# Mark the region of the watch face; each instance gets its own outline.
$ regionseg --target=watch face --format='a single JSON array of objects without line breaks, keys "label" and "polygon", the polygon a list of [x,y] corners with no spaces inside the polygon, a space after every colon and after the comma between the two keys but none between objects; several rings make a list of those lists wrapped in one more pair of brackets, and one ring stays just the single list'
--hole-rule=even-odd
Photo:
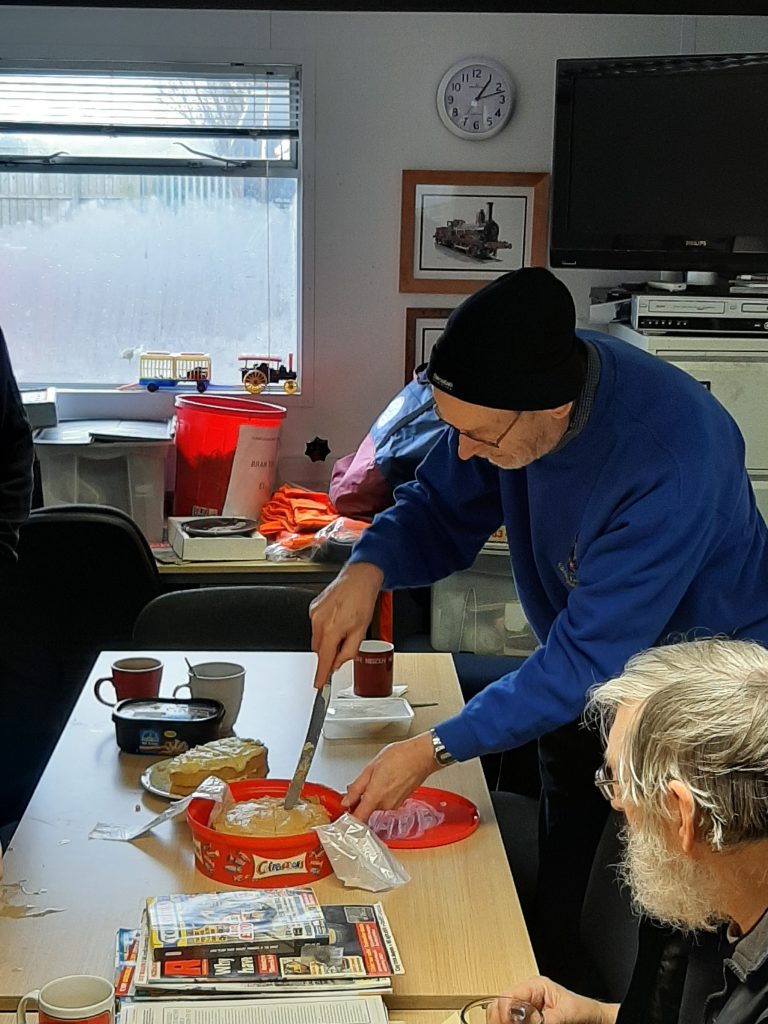
[{"label": "watch face", "polygon": [[438,108],[442,119],[448,128],[461,137],[478,139],[493,136],[505,126],[511,115],[514,104],[514,86],[508,72],[496,62],[481,58],[474,61],[461,63],[449,69],[441,82],[438,92]]}]

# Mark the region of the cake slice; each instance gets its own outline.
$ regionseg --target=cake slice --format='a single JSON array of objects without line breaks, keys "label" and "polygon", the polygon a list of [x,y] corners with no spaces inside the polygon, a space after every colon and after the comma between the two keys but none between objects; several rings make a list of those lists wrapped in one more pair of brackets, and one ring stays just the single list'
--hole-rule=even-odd
[{"label": "cake slice", "polygon": [[171,759],[165,767],[173,795],[185,796],[192,792],[208,776],[215,776],[225,781],[266,778],[268,772],[267,749],[260,741],[231,736],[197,746]]}]

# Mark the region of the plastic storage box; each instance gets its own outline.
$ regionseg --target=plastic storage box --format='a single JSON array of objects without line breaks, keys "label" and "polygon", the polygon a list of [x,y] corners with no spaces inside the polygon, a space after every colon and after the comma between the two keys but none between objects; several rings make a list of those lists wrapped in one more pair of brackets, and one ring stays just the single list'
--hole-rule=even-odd
[{"label": "plastic storage box", "polygon": [[538,643],[525,619],[514,585],[508,548],[484,548],[471,568],[454,574],[432,585],[431,645],[435,650],[449,652],[468,652],[483,655],[526,656],[536,649]]},{"label": "plastic storage box", "polygon": [[123,510],[131,516],[150,542],[161,542],[163,533],[166,463],[172,441],[132,441],[104,442],[90,441],[87,434],[78,442],[73,433],[73,444],[48,440],[49,431],[44,430],[35,445],[40,467],[44,506],[79,503],[108,505]]},{"label": "plastic storage box", "polygon": [[343,698],[334,701],[329,708],[323,726],[323,734],[326,739],[361,739],[373,737],[391,739],[407,736],[414,718],[414,710],[405,699],[394,697],[379,697],[377,698]]}]

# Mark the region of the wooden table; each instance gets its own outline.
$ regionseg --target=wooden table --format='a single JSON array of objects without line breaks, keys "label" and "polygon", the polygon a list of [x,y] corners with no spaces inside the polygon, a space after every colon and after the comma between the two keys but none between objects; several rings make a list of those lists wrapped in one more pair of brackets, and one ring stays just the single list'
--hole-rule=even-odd
[{"label": "wooden table", "polygon": [[[216,885],[195,870],[188,826],[183,818],[162,825],[155,833],[129,844],[87,839],[95,822],[136,823],[163,809],[168,803],[141,790],[138,779],[151,759],[119,753],[109,710],[93,698],[92,684],[122,652],[102,653],[13,839],[5,860],[5,883],[25,880],[28,890],[48,890],[28,902],[65,911],[40,918],[0,919],[0,1011],[12,1010],[22,994],[50,978],[80,972],[111,976],[115,929],[137,926],[146,895],[216,889]],[[321,903],[383,902],[406,968],[385,1000],[394,1010],[454,1008],[473,998],[498,992],[535,972],[535,964],[479,761],[446,768],[428,782],[467,796],[478,806],[482,823],[474,834],[460,843],[432,850],[398,851],[397,856],[413,877],[410,883],[392,892],[376,894],[345,887],[333,876],[315,883]],[[272,778],[291,777],[306,729],[312,700],[313,654],[231,653],[226,657],[247,666],[246,695],[236,729],[240,735],[261,738],[268,746]],[[408,685],[412,701],[439,701],[439,706],[417,710],[412,734],[423,730],[461,709],[461,697],[450,654],[396,654],[395,679]],[[309,778],[342,791],[381,745],[369,742],[321,740]],[[164,652],[163,694],[187,677],[182,653]],[[351,683],[351,665],[345,666],[334,678],[334,689]],[[223,655],[189,652],[194,662]]]},{"label": "wooden table", "polygon": [[164,590],[184,589],[195,586],[232,585],[299,585],[320,590],[335,578],[341,568],[339,564],[313,562],[309,560],[288,560],[281,562],[258,560],[195,562],[191,561],[163,561],[163,555],[156,551],[156,561]]}]

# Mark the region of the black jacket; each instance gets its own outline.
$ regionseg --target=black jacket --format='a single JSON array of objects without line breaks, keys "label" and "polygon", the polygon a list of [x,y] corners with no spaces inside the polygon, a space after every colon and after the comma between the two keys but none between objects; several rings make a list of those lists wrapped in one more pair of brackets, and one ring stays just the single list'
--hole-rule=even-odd
[{"label": "black jacket", "polygon": [[31,505],[33,448],[32,435],[12,369],[4,337],[0,330],[0,582],[15,561],[19,526],[28,516]]},{"label": "black jacket", "polygon": [[[675,930],[660,927],[644,919],[640,927],[638,956],[629,989],[620,1009],[616,1024],[678,1024],[693,941]],[[700,1024],[768,1024],[768,912],[756,925],[725,954],[722,963],[722,985],[712,993],[701,1008]],[[713,944],[723,941],[723,934],[703,938]]]}]

